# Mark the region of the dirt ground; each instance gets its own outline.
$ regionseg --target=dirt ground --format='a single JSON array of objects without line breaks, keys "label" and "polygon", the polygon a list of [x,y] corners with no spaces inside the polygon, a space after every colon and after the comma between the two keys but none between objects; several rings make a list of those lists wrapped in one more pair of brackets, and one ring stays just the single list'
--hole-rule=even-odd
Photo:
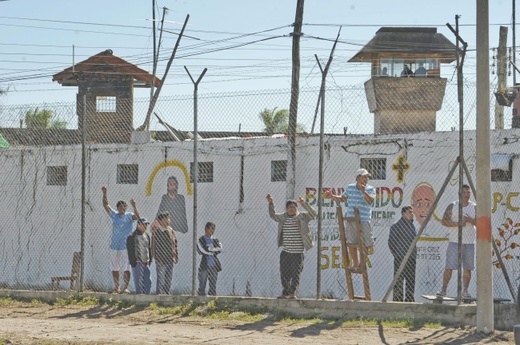
[{"label": "dirt ground", "polygon": [[178,345],[199,344],[215,344],[238,345],[255,344],[266,345],[303,344],[321,345],[342,344],[481,344],[514,344],[513,332],[498,331],[488,336],[477,333],[474,328],[440,328],[434,329],[422,327],[417,329],[387,327],[382,325],[368,326],[346,326],[338,322],[269,321],[269,318],[256,322],[247,322],[230,319],[220,320],[207,317],[184,317],[169,315],[162,315],[154,310],[132,308],[128,309],[103,306],[80,307],[76,306],[59,307],[40,304],[13,305],[0,305],[0,345],[10,344],[23,345],[64,345],[125,344],[129,345],[156,344],[174,344]]}]

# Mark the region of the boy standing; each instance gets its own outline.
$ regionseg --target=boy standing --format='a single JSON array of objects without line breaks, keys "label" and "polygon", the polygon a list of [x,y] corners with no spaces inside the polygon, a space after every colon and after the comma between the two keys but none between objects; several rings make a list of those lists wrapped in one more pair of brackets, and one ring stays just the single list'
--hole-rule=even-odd
[{"label": "boy standing", "polygon": [[209,279],[209,288],[208,295],[212,296],[216,296],[216,288],[218,273],[222,270],[220,261],[217,256],[222,251],[222,245],[218,239],[213,237],[216,227],[215,223],[208,222],[205,227],[205,234],[198,239],[197,246],[197,251],[202,257],[199,268],[198,276],[199,282],[198,294],[204,297],[207,283]]},{"label": "boy standing", "polygon": [[174,264],[178,263],[178,253],[177,240],[173,230],[170,226],[170,217],[168,212],[160,212],[157,218],[158,222],[158,226],[152,234],[152,246],[151,244],[152,257],[155,261],[157,279],[156,294],[169,294],[170,292],[173,275]]},{"label": "boy standing", "polygon": [[134,283],[136,291],[136,294],[150,294],[151,287],[150,270],[150,266],[152,261],[151,256],[151,242],[150,237],[146,232],[146,228],[149,223],[146,218],[139,218],[137,222],[137,228],[127,239],[127,249],[129,262],[132,267],[132,272],[134,279]]}]

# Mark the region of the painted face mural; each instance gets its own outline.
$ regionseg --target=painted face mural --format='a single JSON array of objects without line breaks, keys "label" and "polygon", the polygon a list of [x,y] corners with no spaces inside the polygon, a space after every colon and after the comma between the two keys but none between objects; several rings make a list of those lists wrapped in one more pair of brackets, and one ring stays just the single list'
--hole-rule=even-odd
[{"label": "painted face mural", "polygon": [[435,199],[436,195],[433,189],[430,184],[424,183],[420,183],[414,190],[412,194],[412,198],[411,202],[414,215],[418,223],[422,225],[430,210],[432,206]]}]

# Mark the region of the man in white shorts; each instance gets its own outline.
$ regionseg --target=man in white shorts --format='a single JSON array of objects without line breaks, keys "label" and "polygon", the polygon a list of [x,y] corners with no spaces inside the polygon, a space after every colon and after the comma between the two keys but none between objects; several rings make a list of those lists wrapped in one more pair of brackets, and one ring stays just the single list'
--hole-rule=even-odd
[{"label": "man in white shorts", "polygon": [[[130,199],[130,203],[133,208],[134,212],[126,212],[127,205],[125,201],[121,200],[116,203],[117,212],[109,206],[107,195],[107,190],[105,186],[102,187],[103,199],[103,205],[112,220],[113,227],[112,231],[110,249],[110,267],[112,274],[115,288],[114,293],[130,293],[128,286],[131,276],[130,271],[131,267],[128,258],[126,243],[127,237],[132,233],[133,227],[133,221],[139,219],[139,214],[134,199]],[[120,290],[120,271],[124,272],[123,288]]]},{"label": "man in white shorts", "polygon": [[[463,287],[462,298],[467,299],[471,298],[468,289],[471,278],[471,272],[474,268],[474,244],[476,237],[476,204],[470,200],[471,194],[471,188],[467,185],[463,185],[461,197],[462,205],[462,256],[463,278]],[[442,225],[450,228],[449,242],[446,254],[446,263],[443,276],[442,289],[437,294],[438,298],[446,296],[446,291],[452,275],[453,270],[458,270],[458,213],[459,201],[455,201],[446,208],[442,221]]]}]

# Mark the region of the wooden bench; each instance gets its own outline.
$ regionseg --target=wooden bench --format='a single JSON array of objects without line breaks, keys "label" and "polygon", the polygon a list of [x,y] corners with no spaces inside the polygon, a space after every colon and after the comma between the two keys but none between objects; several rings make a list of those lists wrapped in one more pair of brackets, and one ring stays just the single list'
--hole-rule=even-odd
[{"label": "wooden bench", "polygon": [[81,252],[74,252],[73,256],[71,273],[70,276],[63,276],[51,277],[51,282],[53,290],[58,290],[60,287],[60,281],[70,281],[70,290],[77,290],[78,286],[81,267]]}]

